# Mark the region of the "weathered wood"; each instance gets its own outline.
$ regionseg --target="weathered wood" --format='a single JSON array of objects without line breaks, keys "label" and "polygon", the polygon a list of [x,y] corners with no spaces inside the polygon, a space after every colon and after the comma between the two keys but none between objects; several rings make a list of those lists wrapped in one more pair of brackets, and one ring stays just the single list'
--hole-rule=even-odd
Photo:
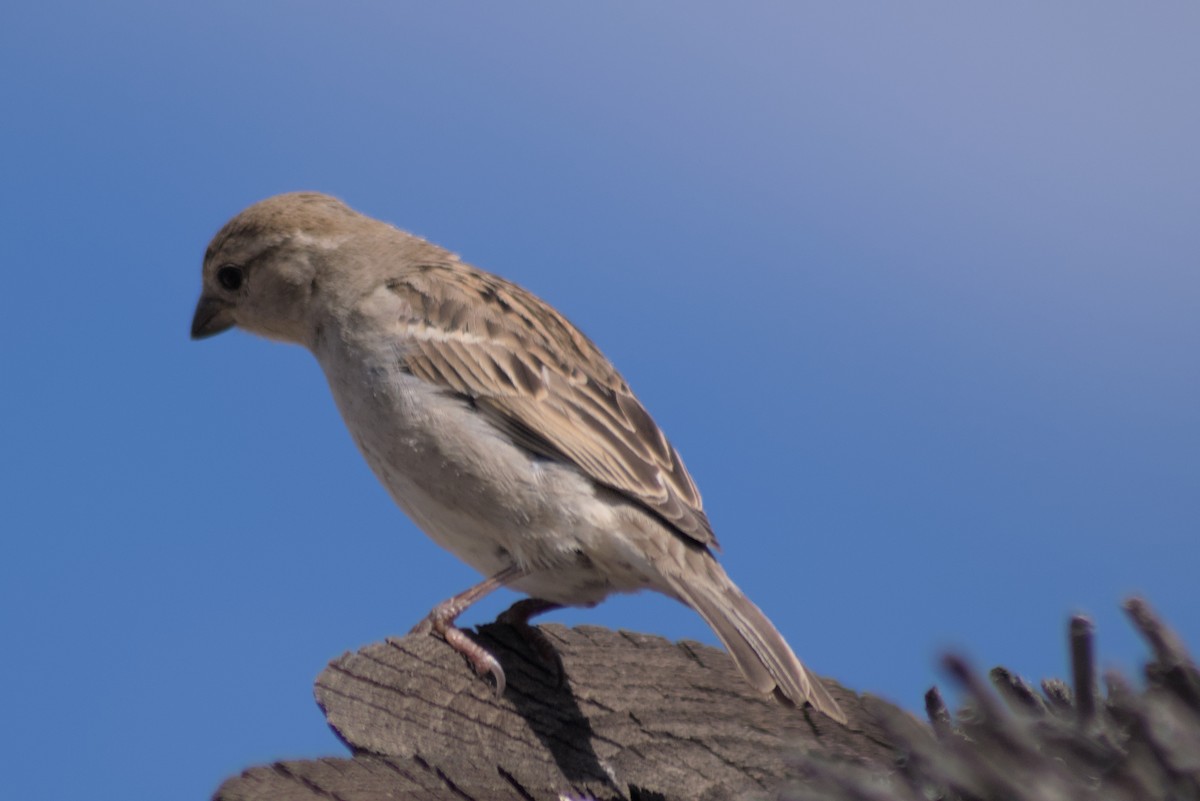
[{"label": "weathered wood", "polygon": [[446,645],[424,634],[375,644],[334,661],[317,680],[317,698],[330,724],[351,750],[353,757],[281,763],[253,769],[221,786],[218,801],[462,799],[786,799],[790,801],[978,801],[1200,801],[1200,672],[1181,642],[1142,601],[1134,599],[1126,608],[1155,655],[1146,667],[1147,689],[1139,694],[1118,673],[1105,673],[1106,696],[1097,689],[1090,622],[1073,619],[1068,638],[1074,684],[1042,682],[1042,695],[1009,670],[993,669],[989,681],[956,655],[944,658],[947,675],[962,689],[968,705],[952,717],[935,688],[925,697],[932,727],[891,705],[826,683],[850,719],[849,726],[753,696],[724,652],[693,643],[670,643],[661,638],[589,627],[542,629],[561,658],[562,674],[508,626],[486,626],[478,635],[502,662],[510,683],[501,699]]},{"label": "weathered wood", "polygon": [[881,701],[860,698],[832,683],[827,684],[852,721],[846,728],[822,716],[755,696],[724,652],[698,644],[594,627],[541,626],[561,661],[561,671],[507,625],[490,625],[476,635],[499,659],[508,677],[508,690],[497,699],[490,683],[474,675],[461,657],[432,636],[418,635],[376,643],[335,660],[317,679],[316,696],[332,728],[351,750],[353,758],[282,763],[254,769],[226,783],[216,795],[222,801],[263,801],[286,798],[395,799],[556,799],[566,796],[605,798],[719,799],[770,794],[794,772],[793,759],[806,752],[884,771],[894,758],[879,725]]}]

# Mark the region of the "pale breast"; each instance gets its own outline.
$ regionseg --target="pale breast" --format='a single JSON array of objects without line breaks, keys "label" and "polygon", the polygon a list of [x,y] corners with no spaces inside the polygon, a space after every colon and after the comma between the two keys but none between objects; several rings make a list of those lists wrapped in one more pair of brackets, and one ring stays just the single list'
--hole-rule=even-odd
[{"label": "pale breast", "polygon": [[343,419],[365,459],[396,502],[428,536],[484,575],[492,575],[515,563],[531,571],[531,576],[515,585],[518,590],[563,604],[591,605],[613,592],[628,592],[648,586],[646,566],[634,564],[628,554],[634,553],[612,504],[612,493],[599,493],[594,483],[573,466],[538,456],[519,446],[472,407],[471,400],[434,386],[402,369],[402,341],[394,333],[357,324],[351,337],[328,329],[314,351],[324,371]]}]

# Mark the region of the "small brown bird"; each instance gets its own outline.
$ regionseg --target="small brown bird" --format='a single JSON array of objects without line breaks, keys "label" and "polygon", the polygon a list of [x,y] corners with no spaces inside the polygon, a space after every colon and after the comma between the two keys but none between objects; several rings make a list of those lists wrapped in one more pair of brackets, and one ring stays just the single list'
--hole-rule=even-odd
[{"label": "small brown bird", "polygon": [[764,614],[733,584],[712,554],[717,542],[692,479],[677,453],[623,380],[594,344],[549,305],[512,283],[468,265],[440,247],[361,214],[323,193],[293,193],[269,198],[242,211],[215,235],[204,257],[202,290],[190,332],[195,339],[237,328],[309,348],[323,368],[342,416],[364,457],[397,503],[434,540],[489,578],[435,608],[417,630],[433,631],[466,656],[479,673],[491,672],[501,693],[505,680],[499,662],[452,624],[470,604],[502,585],[528,595],[503,617],[522,625],[532,616],[562,606],[593,606],[611,594],[654,589],[695,609],[720,638],[753,688],[846,722],[838,704],[796,656]]}]

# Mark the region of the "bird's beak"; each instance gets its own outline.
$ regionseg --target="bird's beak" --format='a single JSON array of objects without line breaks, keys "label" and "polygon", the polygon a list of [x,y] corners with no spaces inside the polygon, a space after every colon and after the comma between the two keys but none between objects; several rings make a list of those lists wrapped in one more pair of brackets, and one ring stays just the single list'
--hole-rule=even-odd
[{"label": "bird's beak", "polygon": [[193,340],[206,338],[223,332],[234,326],[235,322],[229,304],[220,299],[202,295],[197,305],[191,327],[191,336]]}]

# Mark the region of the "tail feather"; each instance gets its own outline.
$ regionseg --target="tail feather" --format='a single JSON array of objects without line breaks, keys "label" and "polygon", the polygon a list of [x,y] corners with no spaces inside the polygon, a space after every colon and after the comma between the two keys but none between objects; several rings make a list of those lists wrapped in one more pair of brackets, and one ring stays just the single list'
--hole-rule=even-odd
[{"label": "tail feather", "polygon": [[701,573],[695,570],[689,577],[668,577],[673,589],[683,602],[698,612],[722,642],[749,683],[763,694],[774,692],[798,706],[807,702],[824,714],[844,724],[848,721],[839,706],[817,677],[802,664],[765,614],[738,589],[709,556],[705,554],[709,564],[702,580],[697,580]]}]

